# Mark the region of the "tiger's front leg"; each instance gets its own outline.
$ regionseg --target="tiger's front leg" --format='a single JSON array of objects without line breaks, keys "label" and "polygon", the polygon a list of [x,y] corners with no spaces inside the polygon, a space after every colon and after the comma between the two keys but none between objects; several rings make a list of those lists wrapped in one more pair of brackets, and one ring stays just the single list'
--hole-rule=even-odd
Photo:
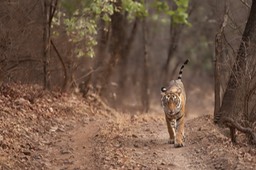
[{"label": "tiger's front leg", "polygon": [[177,122],[177,132],[176,139],[174,145],[176,147],[183,147],[184,145],[184,116],[178,121]]},{"label": "tiger's front leg", "polygon": [[166,122],[168,130],[169,135],[169,139],[168,143],[170,144],[174,144],[176,139],[176,129],[175,131],[176,127],[175,128],[176,124],[176,121],[174,120],[169,120],[169,119],[166,115]]}]

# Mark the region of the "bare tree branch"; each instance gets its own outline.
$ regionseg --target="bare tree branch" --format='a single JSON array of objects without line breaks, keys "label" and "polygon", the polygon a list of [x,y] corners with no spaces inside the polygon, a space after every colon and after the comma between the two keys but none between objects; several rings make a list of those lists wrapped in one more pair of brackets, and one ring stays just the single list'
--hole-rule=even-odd
[{"label": "bare tree branch", "polygon": [[68,79],[67,73],[67,69],[65,65],[64,61],[62,57],[57,49],[57,48],[54,43],[52,39],[50,40],[54,50],[55,50],[56,53],[60,61],[63,68],[64,76],[64,82],[62,88],[62,90],[65,90],[67,86],[68,81],[67,77]]},{"label": "bare tree branch", "polygon": [[250,5],[246,2],[244,1],[246,0],[240,0],[242,3],[243,4],[249,9],[250,9]]},{"label": "bare tree branch", "polygon": [[229,118],[225,117],[224,119],[223,117],[224,122],[228,124],[228,126],[231,126],[235,128],[239,131],[248,135],[252,138],[251,139],[252,144],[256,144],[256,134],[251,128],[247,128],[243,127],[240,125],[235,121],[231,118]]}]

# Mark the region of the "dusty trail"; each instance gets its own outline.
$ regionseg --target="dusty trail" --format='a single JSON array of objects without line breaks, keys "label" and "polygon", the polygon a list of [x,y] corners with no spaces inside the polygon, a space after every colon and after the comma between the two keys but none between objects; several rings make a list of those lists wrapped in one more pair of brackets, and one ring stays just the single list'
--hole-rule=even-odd
[{"label": "dusty trail", "polygon": [[108,117],[100,116],[91,118],[86,121],[81,121],[81,119],[75,119],[70,122],[66,123],[67,131],[59,131],[57,137],[53,141],[45,160],[48,160],[47,169],[84,170],[101,170],[118,169],[169,170],[203,170],[207,169],[211,170],[240,169],[256,169],[256,149],[247,145],[240,145],[233,146],[228,136],[214,125],[212,121],[212,117],[208,115],[192,115],[186,119],[185,130],[186,138],[185,147],[179,148],[174,148],[174,145],[168,144],[168,134],[163,114],[160,114],[156,111],[148,114],[134,114],[116,113]]},{"label": "dusty trail", "polygon": [[217,169],[221,170],[228,169],[256,169],[256,149],[243,146],[233,146],[230,142],[229,138],[222,134],[212,122],[212,117],[208,115],[187,119],[186,126],[186,146],[181,148],[176,148],[172,145],[167,143],[168,138],[168,134],[163,115],[160,115],[155,113],[134,115],[117,113],[115,116],[102,119],[102,117],[94,118],[86,123],[74,122],[72,128],[65,132],[58,132],[59,134],[51,146],[45,160],[48,160],[47,169],[84,170],[134,169],[155,170],[194,170]]},{"label": "dusty trail", "polygon": [[[234,169],[256,169],[256,148],[247,144],[244,137],[238,134],[238,138],[239,144],[234,146],[230,143],[230,139],[225,130],[221,130],[213,124],[212,117],[206,114],[213,112],[209,110],[209,103],[197,103],[203,107],[198,107],[195,103],[189,106],[191,113],[201,113],[201,115],[194,114],[189,116],[186,120],[185,129],[186,138],[185,147],[177,148],[167,143],[168,139],[168,134],[163,114],[158,104],[152,112],[147,114],[139,113],[119,113],[108,107],[96,96],[89,96],[86,100],[72,96],[59,96],[52,97],[48,94],[38,99],[36,104],[31,103],[24,97],[10,100],[2,96],[1,100],[5,105],[0,109],[1,113],[0,122],[1,131],[0,138],[0,169],[15,169],[74,170],[101,170],[120,169],[131,170],[135,169],[152,170],[196,170],[215,169],[219,170]],[[13,105],[12,101],[16,101]]]},{"label": "dusty trail", "polygon": [[95,163],[94,156],[93,158],[94,143],[93,139],[98,132],[100,127],[100,122],[92,120],[93,121],[86,122],[86,124],[80,122],[76,122],[71,129],[65,132],[60,132],[58,136],[53,142],[54,144],[49,148],[49,151],[46,157],[49,161],[50,159],[47,169],[61,169],[66,170],[70,169],[74,170],[83,170],[87,169],[90,170],[97,169]]},{"label": "dusty trail", "polygon": [[196,169],[188,154],[192,147],[189,144],[182,148],[174,148],[174,146],[167,143],[167,129],[161,116],[151,115],[133,116],[120,114],[115,118],[116,120],[111,120],[104,123],[101,119],[94,119],[84,124],[80,122],[72,123],[73,125],[68,131],[59,131],[57,137],[52,141],[44,160],[48,160],[46,165],[47,169],[73,169],[80,170],[115,169],[178,169]]},{"label": "dusty trail", "polygon": [[135,169],[182,170],[228,169],[256,169],[256,152],[255,148],[252,148],[245,158],[244,154],[249,148],[245,146],[233,146],[230,142],[229,138],[221,133],[219,131],[212,122],[212,117],[207,115],[188,120],[186,124],[186,146],[181,148],[174,148],[174,146],[167,143],[168,135],[165,122],[162,116],[154,114],[142,115],[136,116],[128,116],[117,119],[119,120],[114,124],[106,125],[95,138],[96,146],[95,155],[99,163],[96,169]]},{"label": "dusty trail", "polygon": [[[96,140],[98,143],[102,143],[102,140],[106,140],[105,147],[97,146],[100,148],[97,153],[101,160],[101,164],[100,169],[161,169],[198,169],[199,166],[204,169],[208,166],[205,164],[200,164],[193,159],[193,155],[191,155],[191,152],[194,148],[196,144],[191,145],[190,138],[187,139],[186,146],[182,148],[174,148],[174,146],[167,143],[168,135],[167,131],[166,126],[162,117],[155,115],[144,115],[140,116],[132,116],[129,121],[129,118],[123,118],[122,122],[118,122],[121,124],[126,126],[121,127],[117,126],[112,128],[108,134],[105,129],[104,135],[98,137]],[[191,131],[188,131],[188,135],[190,135]]]}]

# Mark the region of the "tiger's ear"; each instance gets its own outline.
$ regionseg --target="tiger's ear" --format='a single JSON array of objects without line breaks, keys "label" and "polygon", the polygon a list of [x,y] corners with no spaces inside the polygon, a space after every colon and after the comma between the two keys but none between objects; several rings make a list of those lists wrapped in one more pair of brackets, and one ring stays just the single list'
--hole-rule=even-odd
[{"label": "tiger's ear", "polygon": [[162,93],[164,93],[168,90],[164,87],[162,87],[161,90]]}]

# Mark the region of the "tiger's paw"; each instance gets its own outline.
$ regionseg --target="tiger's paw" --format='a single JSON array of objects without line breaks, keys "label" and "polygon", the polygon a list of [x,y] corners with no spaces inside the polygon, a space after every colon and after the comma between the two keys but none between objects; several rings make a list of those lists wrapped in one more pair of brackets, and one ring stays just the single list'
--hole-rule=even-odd
[{"label": "tiger's paw", "polygon": [[168,144],[174,144],[174,142],[175,144],[174,139],[169,139],[168,142]]},{"label": "tiger's paw", "polygon": [[176,142],[178,143],[174,143],[174,147],[177,148],[184,147],[185,146],[183,142]]}]

